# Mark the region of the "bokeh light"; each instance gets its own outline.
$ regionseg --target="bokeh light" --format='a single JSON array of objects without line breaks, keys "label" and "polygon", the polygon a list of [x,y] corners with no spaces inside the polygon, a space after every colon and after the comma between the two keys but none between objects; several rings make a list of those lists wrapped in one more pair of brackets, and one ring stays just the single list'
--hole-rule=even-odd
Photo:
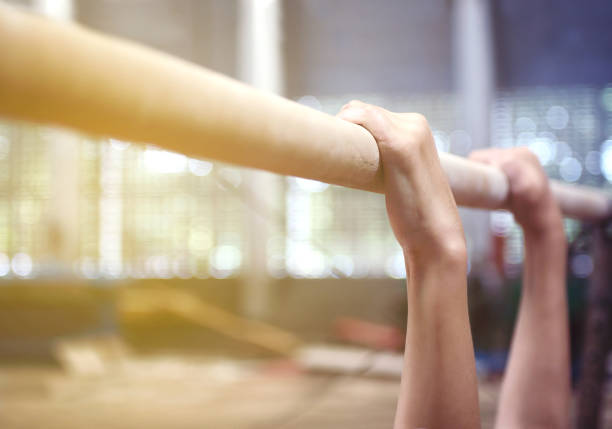
[{"label": "bokeh light", "polygon": [[393,255],[388,258],[386,266],[386,272],[390,277],[398,279],[405,278],[406,276],[406,269],[404,257],[403,253],[400,250]]},{"label": "bokeh light", "polygon": [[565,129],[568,124],[569,120],[569,114],[566,108],[560,105],[556,105],[549,108],[546,114],[546,121],[550,128],[556,130],[560,130]]},{"label": "bokeh light", "polygon": [[12,270],[17,276],[22,277],[26,277],[32,274],[33,267],[33,263],[31,258],[29,254],[23,253],[18,253],[13,256],[11,263]]},{"label": "bokeh light", "polygon": [[578,181],[582,174],[582,166],[580,162],[576,158],[572,157],[565,157],[561,162],[559,166],[559,174],[564,181],[572,183]]},{"label": "bokeh light", "polygon": [[312,95],[304,95],[297,100],[298,103],[316,110],[321,111],[323,110],[323,107],[321,103],[318,98]]},{"label": "bokeh light", "polygon": [[600,168],[601,172],[607,180],[608,182],[612,182],[612,138],[604,142],[601,146],[601,153]]},{"label": "bokeh light", "polygon": [[538,158],[542,166],[547,166],[552,162],[556,155],[556,147],[554,143],[549,138],[543,137],[539,137],[534,140],[528,147]]},{"label": "bokeh light", "polygon": [[589,151],[585,158],[585,168],[590,174],[595,175],[601,175],[601,155],[599,151]]},{"label": "bokeh light", "polygon": [[9,257],[5,254],[4,253],[0,253],[0,277],[4,277],[10,273],[11,266]]},{"label": "bokeh light", "polygon": [[578,254],[573,256],[570,262],[570,267],[572,272],[576,277],[581,278],[586,278],[590,276],[593,271],[594,266],[592,258],[589,254]]},{"label": "bokeh light", "polygon": [[211,162],[193,159],[189,159],[188,163],[189,169],[194,175],[202,177],[207,175],[211,172],[213,168],[213,164]]},{"label": "bokeh light", "polygon": [[183,155],[163,150],[148,148],[143,152],[143,162],[148,171],[154,173],[165,173],[169,174],[174,173],[181,173],[185,171],[187,167],[187,157]]},{"label": "bokeh light", "polygon": [[450,135],[450,151],[455,154],[460,155],[466,155],[470,152],[472,145],[472,140],[468,132],[462,129],[458,129],[453,131]]},{"label": "bokeh light", "polygon": [[510,212],[506,211],[492,211],[490,214],[490,228],[492,232],[496,235],[501,236],[505,236],[509,235],[514,225],[514,217]]},{"label": "bokeh light", "polygon": [[612,112],[612,85],[607,85],[602,91],[601,96],[601,100],[602,106],[606,111],[611,112]]},{"label": "bokeh light", "polygon": [[329,188],[329,184],[321,182],[314,180],[299,178],[294,178],[296,185],[302,190],[307,192],[316,193],[322,192]]}]

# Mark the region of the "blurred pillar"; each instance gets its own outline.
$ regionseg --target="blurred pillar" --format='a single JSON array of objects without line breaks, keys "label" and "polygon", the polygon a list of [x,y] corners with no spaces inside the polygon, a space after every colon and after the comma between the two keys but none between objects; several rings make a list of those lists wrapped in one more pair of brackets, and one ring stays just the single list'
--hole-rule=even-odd
[{"label": "blurred pillar", "polygon": [[[493,37],[489,0],[456,0],[453,4],[453,39],[455,86],[457,92],[460,123],[471,138],[471,150],[490,146],[490,110],[495,88],[494,83],[494,62],[492,41]],[[489,230],[481,225],[488,225],[489,213],[470,210],[466,216],[465,210],[461,210],[466,234],[469,238],[469,250],[472,264],[482,262],[490,248]],[[466,152],[458,155],[467,156]]]},{"label": "blurred pillar", "polygon": [[[78,169],[79,137],[72,133],[54,129],[45,131],[45,139],[50,146],[52,170],[52,197],[50,203],[49,223],[51,260],[53,271],[59,270],[59,274],[71,274],[73,265],[79,256],[79,190]],[[74,5],[72,0],[32,0],[32,6],[34,10],[53,19],[64,21],[72,21],[74,14]]]},{"label": "blurred pillar", "polygon": [[32,0],[32,7],[39,13],[47,16],[51,18],[63,21],[71,21],[74,17],[74,4],[73,0]]},{"label": "blurred pillar", "polygon": [[64,274],[71,275],[74,264],[78,259],[79,255],[79,174],[78,170],[79,160],[79,137],[73,133],[57,130],[45,130],[45,136],[50,146],[52,178],[52,194],[50,202],[50,230],[53,270],[59,269],[58,274]]},{"label": "blurred pillar", "polygon": [[[266,316],[269,301],[270,279],[267,268],[267,249],[271,228],[270,222],[274,221],[276,212],[274,208],[278,198],[280,189],[278,178],[270,173],[251,170],[246,170],[244,184],[245,199],[247,204],[246,219],[247,242],[243,275],[243,311],[247,316],[261,318]],[[283,65],[281,49],[281,0],[241,0],[239,15],[239,56],[238,61],[239,79],[258,88],[281,95],[283,91]]]},{"label": "blurred pillar", "polygon": [[594,429],[601,427],[602,421],[602,402],[606,380],[607,362],[612,345],[612,221],[608,221],[597,226],[594,230],[594,269],[589,288],[588,305],[581,373],[578,389],[578,393],[576,427]]},{"label": "blurred pillar", "polygon": [[472,149],[490,146],[490,110],[495,88],[494,83],[494,63],[492,42],[493,38],[489,2],[485,0],[456,0],[454,12],[454,32],[455,78],[457,90],[461,100],[460,107],[462,111],[464,124],[472,140]]}]

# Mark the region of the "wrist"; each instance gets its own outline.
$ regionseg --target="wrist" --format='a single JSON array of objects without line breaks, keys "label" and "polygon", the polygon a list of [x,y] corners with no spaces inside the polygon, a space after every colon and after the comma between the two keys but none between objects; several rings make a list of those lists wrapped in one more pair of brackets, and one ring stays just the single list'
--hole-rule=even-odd
[{"label": "wrist", "polygon": [[556,236],[565,239],[563,220],[563,216],[557,203],[551,193],[549,192],[535,204],[527,207],[521,208],[520,213],[515,213],[515,218],[522,228],[525,236],[525,238],[552,237]]},{"label": "wrist", "polygon": [[565,258],[567,254],[567,242],[562,217],[560,212],[557,207],[556,211],[546,212],[542,212],[541,221],[536,229],[533,225],[523,226],[524,244],[526,261],[531,260],[535,257],[544,261],[551,260],[560,260]]},{"label": "wrist", "polygon": [[419,308],[427,310],[434,310],[443,314],[447,311],[460,305],[466,304],[467,294],[467,261],[452,255],[446,255],[450,257],[448,261],[441,258],[432,260],[427,264],[415,264],[407,268],[407,279],[406,283],[408,304],[413,310]]},{"label": "wrist", "polygon": [[523,230],[525,240],[534,240],[538,241],[543,240],[549,241],[553,240],[565,242],[565,234],[563,218],[558,207],[555,206],[550,208],[534,209],[535,215],[525,221],[519,223]]},{"label": "wrist", "polygon": [[447,273],[453,276],[460,275],[467,276],[467,249],[464,236],[451,238],[451,236],[442,241],[434,242],[434,240],[423,240],[418,249],[410,248],[404,248],[404,255],[406,263],[406,270],[411,279],[417,277],[425,276],[429,273],[445,274]]},{"label": "wrist", "polygon": [[567,241],[562,221],[560,221],[555,225],[550,225],[536,230],[523,228],[525,248],[528,252],[531,249],[535,250],[540,249],[546,253],[560,251],[565,254],[567,250]]}]

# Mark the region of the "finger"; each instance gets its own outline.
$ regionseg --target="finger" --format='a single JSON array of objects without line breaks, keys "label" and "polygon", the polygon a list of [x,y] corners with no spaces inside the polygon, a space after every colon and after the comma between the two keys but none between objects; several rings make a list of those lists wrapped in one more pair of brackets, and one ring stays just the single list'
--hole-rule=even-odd
[{"label": "finger", "polygon": [[[359,100],[354,99],[347,103],[342,106],[339,112],[342,112],[343,110],[356,109],[363,109],[367,111],[371,109],[377,111],[382,112],[388,115],[401,115],[389,111],[379,106],[374,105],[363,102]],[[409,113],[405,115],[410,115]]]},{"label": "finger", "polygon": [[398,118],[403,119],[412,119],[414,118],[416,114],[411,112],[404,112],[400,113],[394,113]]},{"label": "finger", "polygon": [[477,162],[487,164],[492,164],[493,155],[490,151],[490,149],[479,149],[481,150],[476,150],[471,152],[468,156],[468,159]]},{"label": "finger", "polygon": [[511,154],[509,153],[508,149],[496,148],[487,148],[473,151],[468,157],[470,159],[474,161],[492,165],[500,166],[512,158]]},{"label": "finger", "polygon": [[516,163],[509,162],[505,164],[504,163],[502,171],[505,173],[509,180],[515,184],[515,188],[521,181],[520,179],[525,178],[524,170],[522,169],[520,164]]},{"label": "finger", "polygon": [[362,126],[372,134],[377,141],[384,141],[388,138],[389,122],[384,110],[374,106],[359,102],[355,103],[351,102],[348,106],[340,111],[337,116],[339,118]]},{"label": "finger", "polygon": [[352,108],[364,108],[368,105],[367,104],[359,100],[354,99],[343,105],[341,109],[339,110],[341,111]]},{"label": "finger", "polygon": [[366,120],[366,114],[365,110],[360,108],[354,107],[349,107],[345,106],[340,110],[336,116],[341,119],[360,125]]},{"label": "finger", "polygon": [[364,107],[365,109],[366,104],[358,100],[352,100],[345,104],[344,104],[336,115],[336,116],[340,118],[356,124],[360,125],[365,116]]}]

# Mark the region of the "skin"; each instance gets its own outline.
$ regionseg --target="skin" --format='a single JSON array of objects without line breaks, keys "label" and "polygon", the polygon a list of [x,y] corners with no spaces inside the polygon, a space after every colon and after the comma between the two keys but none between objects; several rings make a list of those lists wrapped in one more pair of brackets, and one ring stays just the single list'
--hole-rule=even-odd
[{"label": "skin", "polygon": [[339,117],[364,127],[374,136],[379,148],[384,173],[386,208],[392,229],[404,253],[407,275],[408,312],[404,363],[394,428],[480,428],[476,375],[467,304],[467,255],[464,234],[454,199],[439,160],[432,135],[426,120],[421,114],[395,113],[357,101],[352,101],[341,109]]},{"label": "skin", "polygon": [[548,180],[537,159],[527,148],[491,149],[471,153],[470,159],[498,167],[507,175],[510,187],[508,208],[524,231],[525,255],[522,296],[511,349],[509,361],[502,387],[496,423],[496,428],[569,428],[570,388],[569,328],[565,282],[565,274],[567,247],[561,212],[552,194]]}]

